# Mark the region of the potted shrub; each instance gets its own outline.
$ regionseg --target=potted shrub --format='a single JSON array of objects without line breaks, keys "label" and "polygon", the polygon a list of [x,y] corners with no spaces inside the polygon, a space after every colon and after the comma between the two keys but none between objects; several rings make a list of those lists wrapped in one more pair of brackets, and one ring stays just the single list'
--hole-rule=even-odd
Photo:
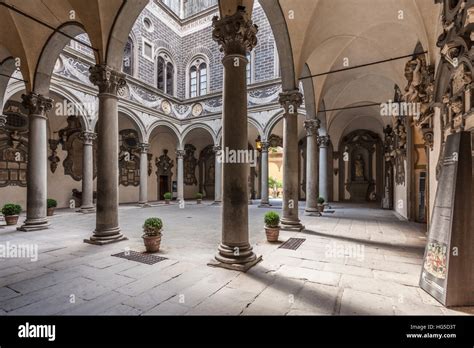
[{"label": "potted shrub", "polygon": [[196,194],[197,204],[201,204],[203,196],[203,195],[202,193],[198,193]]},{"label": "potted shrub", "polygon": [[47,201],[47,216],[52,216],[54,213],[54,211],[57,206],[57,201],[54,199],[48,198]]},{"label": "potted shrub", "polygon": [[323,197],[318,197],[318,201],[317,199],[318,205],[318,210],[321,214],[324,210],[324,206],[325,200]]},{"label": "potted shrub", "polygon": [[172,193],[170,192],[166,192],[164,195],[166,205],[167,204],[169,204],[172,197]]},{"label": "potted shrub", "polygon": [[7,205],[6,203],[2,209],[2,214],[4,215],[5,219],[7,225],[16,225],[18,221],[19,215],[21,213],[22,209],[20,205],[8,203]]},{"label": "potted shrub", "polygon": [[279,241],[278,240],[280,228],[279,222],[280,224],[280,218],[278,214],[278,213],[271,211],[265,214],[264,218],[265,226],[265,230],[267,238],[267,241],[272,242],[274,242]]},{"label": "potted shrub", "polygon": [[153,217],[155,218],[150,218],[146,219],[144,223],[143,228],[144,233],[142,237],[143,238],[145,247],[147,252],[153,253],[154,252],[158,252],[160,247],[162,232],[162,220],[159,218]]}]

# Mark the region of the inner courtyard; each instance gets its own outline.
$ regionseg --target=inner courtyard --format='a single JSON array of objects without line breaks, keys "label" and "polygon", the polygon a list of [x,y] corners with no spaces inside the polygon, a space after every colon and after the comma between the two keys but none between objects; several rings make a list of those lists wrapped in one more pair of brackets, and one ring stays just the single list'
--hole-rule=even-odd
[{"label": "inner courtyard", "polygon": [[474,115],[473,71],[474,0],[216,0],[0,0],[0,250],[0,315],[468,315],[474,313]]}]

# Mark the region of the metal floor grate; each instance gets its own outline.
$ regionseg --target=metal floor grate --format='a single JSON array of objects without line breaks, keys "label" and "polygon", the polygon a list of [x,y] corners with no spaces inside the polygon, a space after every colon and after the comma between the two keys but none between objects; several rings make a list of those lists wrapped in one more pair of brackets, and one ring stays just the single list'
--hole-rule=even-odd
[{"label": "metal floor grate", "polygon": [[138,252],[130,250],[130,251],[123,252],[116,254],[111,255],[117,257],[118,257],[150,265],[152,265],[159,262],[167,259],[167,258],[150,254]]},{"label": "metal floor grate", "polygon": [[294,250],[298,249],[306,239],[302,238],[289,238],[288,240],[279,246],[279,248]]},{"label": "metal floor grate", "polygon": [[335,210],[324,210],[323,214],[324,213],[335,213]]}]

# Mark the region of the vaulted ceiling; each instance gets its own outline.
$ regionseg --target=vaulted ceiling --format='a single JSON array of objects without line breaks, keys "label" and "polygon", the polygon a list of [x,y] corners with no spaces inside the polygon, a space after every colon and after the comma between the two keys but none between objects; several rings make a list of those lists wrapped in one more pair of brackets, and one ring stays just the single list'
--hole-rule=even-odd
[{"label": "vaulted ceiling", "polygon": [[[439,50],[436,46],[436,41],[442,30],[440,23],[441,5],[431,0],[260,0],[272,25],[278,46],[280,51],[284,49],[285,53],[280,52],[280,59],[284,61],[290,47],[294,68],[293,77],[297,86],[299,77],[308,76],[308,69],[312,75],[406,55],[413,54],[418,44],[428,51],[428,62],[435,65],[439,57]],[[312,78],[316,108],[320,109],[323,104],[325,109],[343,108],[350,106],[384,102],[394,97],[394,85],[396,84],[403,89],[407,83],[404,74],[405,65],[409,58],[384,63]],[[373,121],[381,126],[389,121],[380,117],[379,106],[354,109],[325,112],[325,123],[330,134],[332,127],[337,126],[339,134],[341,127],[351,127],[350,123],[362,117],[374,117]],[[278,6],[288,33],[283,32],[274,11]],[[287,79],[291,73],[282,72],[283,79]],[[286,34],[289,45],[281,44]],[[291,64],[283,61],[283,70]]]}]

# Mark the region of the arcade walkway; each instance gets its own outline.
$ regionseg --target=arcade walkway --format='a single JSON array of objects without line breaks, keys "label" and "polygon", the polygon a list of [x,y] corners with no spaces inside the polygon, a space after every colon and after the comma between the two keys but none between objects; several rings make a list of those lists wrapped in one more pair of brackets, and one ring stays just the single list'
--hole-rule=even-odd
[{"label": "arcade walkway", "polygon": [[[249,207],[250,223],[250,239],[257,253],[263,255],[263,261],[246,273],[208,267],[206,263],[213,257],[220,239],[220,207],[189,202],[184,210],[175,205],[140,208],[133,206],[121,206],[119,210],[122,231],[130,240],[100,247],[83,243],[83,239],[89,237],[95,222],[94,215],[84,215],[63,209],[51,218],[53,227],[49,230],[28,233],[18,232],[12,227],[0,227],[0,245],[38,244],[39,256],[36,262],[25,259],[0,259],[0,314],[116,314],[139,315],[180,314],[227,314],[236,315],[273,314],[277,315],[348,314],[419,314],[436,315],[474,313],[473,308],[464,308],[459,311],[444,308],[417,287],[425,240],[421,226],[400,220],[390,211],[347,204],[333,204],[333,213],[327,213],[322,217],[308,217],[301,214],[307,229],[301,233],[281,232],[279,240],[284,241],[291,237],[306,238],[298,250],[278,249],[279,245],[266,242],[263,227],[263,215],[267,210],[253,205]],[[142,251],[141,226],[145,217],[158,216],[164,220],[162,251],[158,254],[168,259],[152,266],[110,256],[127,248]]]}]

